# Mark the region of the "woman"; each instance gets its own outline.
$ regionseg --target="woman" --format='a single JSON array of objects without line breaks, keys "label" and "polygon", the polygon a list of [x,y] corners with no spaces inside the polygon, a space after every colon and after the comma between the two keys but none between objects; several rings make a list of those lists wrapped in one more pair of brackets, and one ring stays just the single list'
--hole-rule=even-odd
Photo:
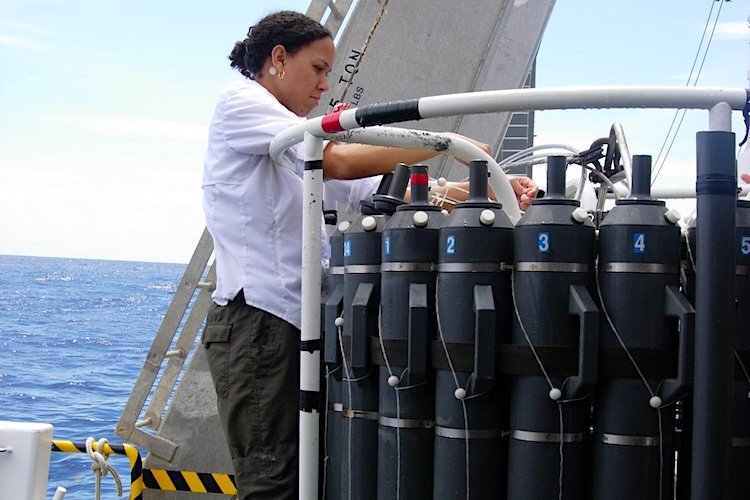
[{"label": "woman", "polygon": [[[301,292],[302,184],[302,144],[291,147],[276,164],[269,157],[269,144],[277,134],[298,123],[317,106],[328,85],[326,78],[332,67],[335,51],[331,34],[318,23],[299,13],[284,11],[267,16],[251,28],[246,39],[236,43],[229,60],[247,78],[226,88],[218,102],[210,126],[203,185],[207,226],[214,240],[218,280],[203,339],[217,394],[219,415],[231,451],[240,498],[297,498],[297,433],[299,373],[298,360]],[[323,171],[326,182],[326,205],[338,202],[353,208],[374,192],[380,179],[374,176],[391,171],[399,162],[416,163],[437,155],[433,152],[330,142],[324,148]],[[536,187],[529,179],[515,180],[516,193],[530,199],[536,194]]]}]

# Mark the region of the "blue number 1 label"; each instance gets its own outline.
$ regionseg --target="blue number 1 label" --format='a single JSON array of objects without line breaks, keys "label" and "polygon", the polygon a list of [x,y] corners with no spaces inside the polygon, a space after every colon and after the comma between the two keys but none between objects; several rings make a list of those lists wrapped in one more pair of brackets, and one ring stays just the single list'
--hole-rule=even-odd
[{"label": "blue number 1 label", "polygon": [[384,239],[384,251],[385,255],[390,255],[391,251],[390,238],[390,236],[386,236]]},{"label": "blue number 1 label", "polygon": [[344,257],[351,257],[351,242],[350,240],[344,242]]},{"label": "blue number 1 label", "polygon": [[539,253],[548,253],[550,250],[550,232],[539,232],[538,235],[538,249]]},{"label": "blue number 1 label", "polygon": [[633,253],[638,254],[646,254],[646,233],[634,233],[633,238]]}]

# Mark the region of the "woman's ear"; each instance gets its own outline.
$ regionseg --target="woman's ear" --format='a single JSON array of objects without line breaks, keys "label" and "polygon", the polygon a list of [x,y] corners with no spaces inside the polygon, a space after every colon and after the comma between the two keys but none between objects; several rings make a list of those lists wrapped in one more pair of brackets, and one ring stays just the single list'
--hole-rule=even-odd
[{"label": "woman's ear", "polygon": [[287,54],[285,47],[281,44],[277,44],[272,48],[271,53],[271,64],[276,67],[278,71],[282,71],[286,60]]}]

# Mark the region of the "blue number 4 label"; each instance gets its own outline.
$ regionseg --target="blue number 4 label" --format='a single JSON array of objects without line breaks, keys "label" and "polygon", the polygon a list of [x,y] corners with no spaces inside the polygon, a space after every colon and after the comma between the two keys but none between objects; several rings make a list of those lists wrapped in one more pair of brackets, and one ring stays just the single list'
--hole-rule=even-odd
[{"label": "blue number 4 label", "polygon": [[638,254],[646,254],[646,233],[637,233],[637,232],[633,234],[633,253]]}]

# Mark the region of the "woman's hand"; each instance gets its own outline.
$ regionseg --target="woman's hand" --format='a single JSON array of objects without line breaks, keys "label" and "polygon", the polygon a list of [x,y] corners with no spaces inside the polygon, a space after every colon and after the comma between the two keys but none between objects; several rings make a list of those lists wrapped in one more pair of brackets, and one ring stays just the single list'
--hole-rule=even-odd
[{"label": "woman's hand", "polygon": [[508,176],[509,180],[517,198],[520,209],[525,211],[531,204],[531,203],[538,193],[538,187],[534,181],[531,178],[523,176]]},{"label": "woman's hand", "polygon": [[744,173],[740,176],[742,181],[747,184],[750,184],[750,174],[746,173]]},{"label": "woman's hand", "polygon": [[[450,136],[465,140],[473,144],[481,149],[490,156],[491,154],[491,147],[487,144],[459,134],[451,132],[443,132],[442,135]],[[457,158],[455,159],[465,165],[469,163]]]},{"label": "woman's hand", "polygon": [[337,102],[339,103],[335,104],[332,110],[333,113],[346,110],[350,108],[350,103],[348,102]]}]

